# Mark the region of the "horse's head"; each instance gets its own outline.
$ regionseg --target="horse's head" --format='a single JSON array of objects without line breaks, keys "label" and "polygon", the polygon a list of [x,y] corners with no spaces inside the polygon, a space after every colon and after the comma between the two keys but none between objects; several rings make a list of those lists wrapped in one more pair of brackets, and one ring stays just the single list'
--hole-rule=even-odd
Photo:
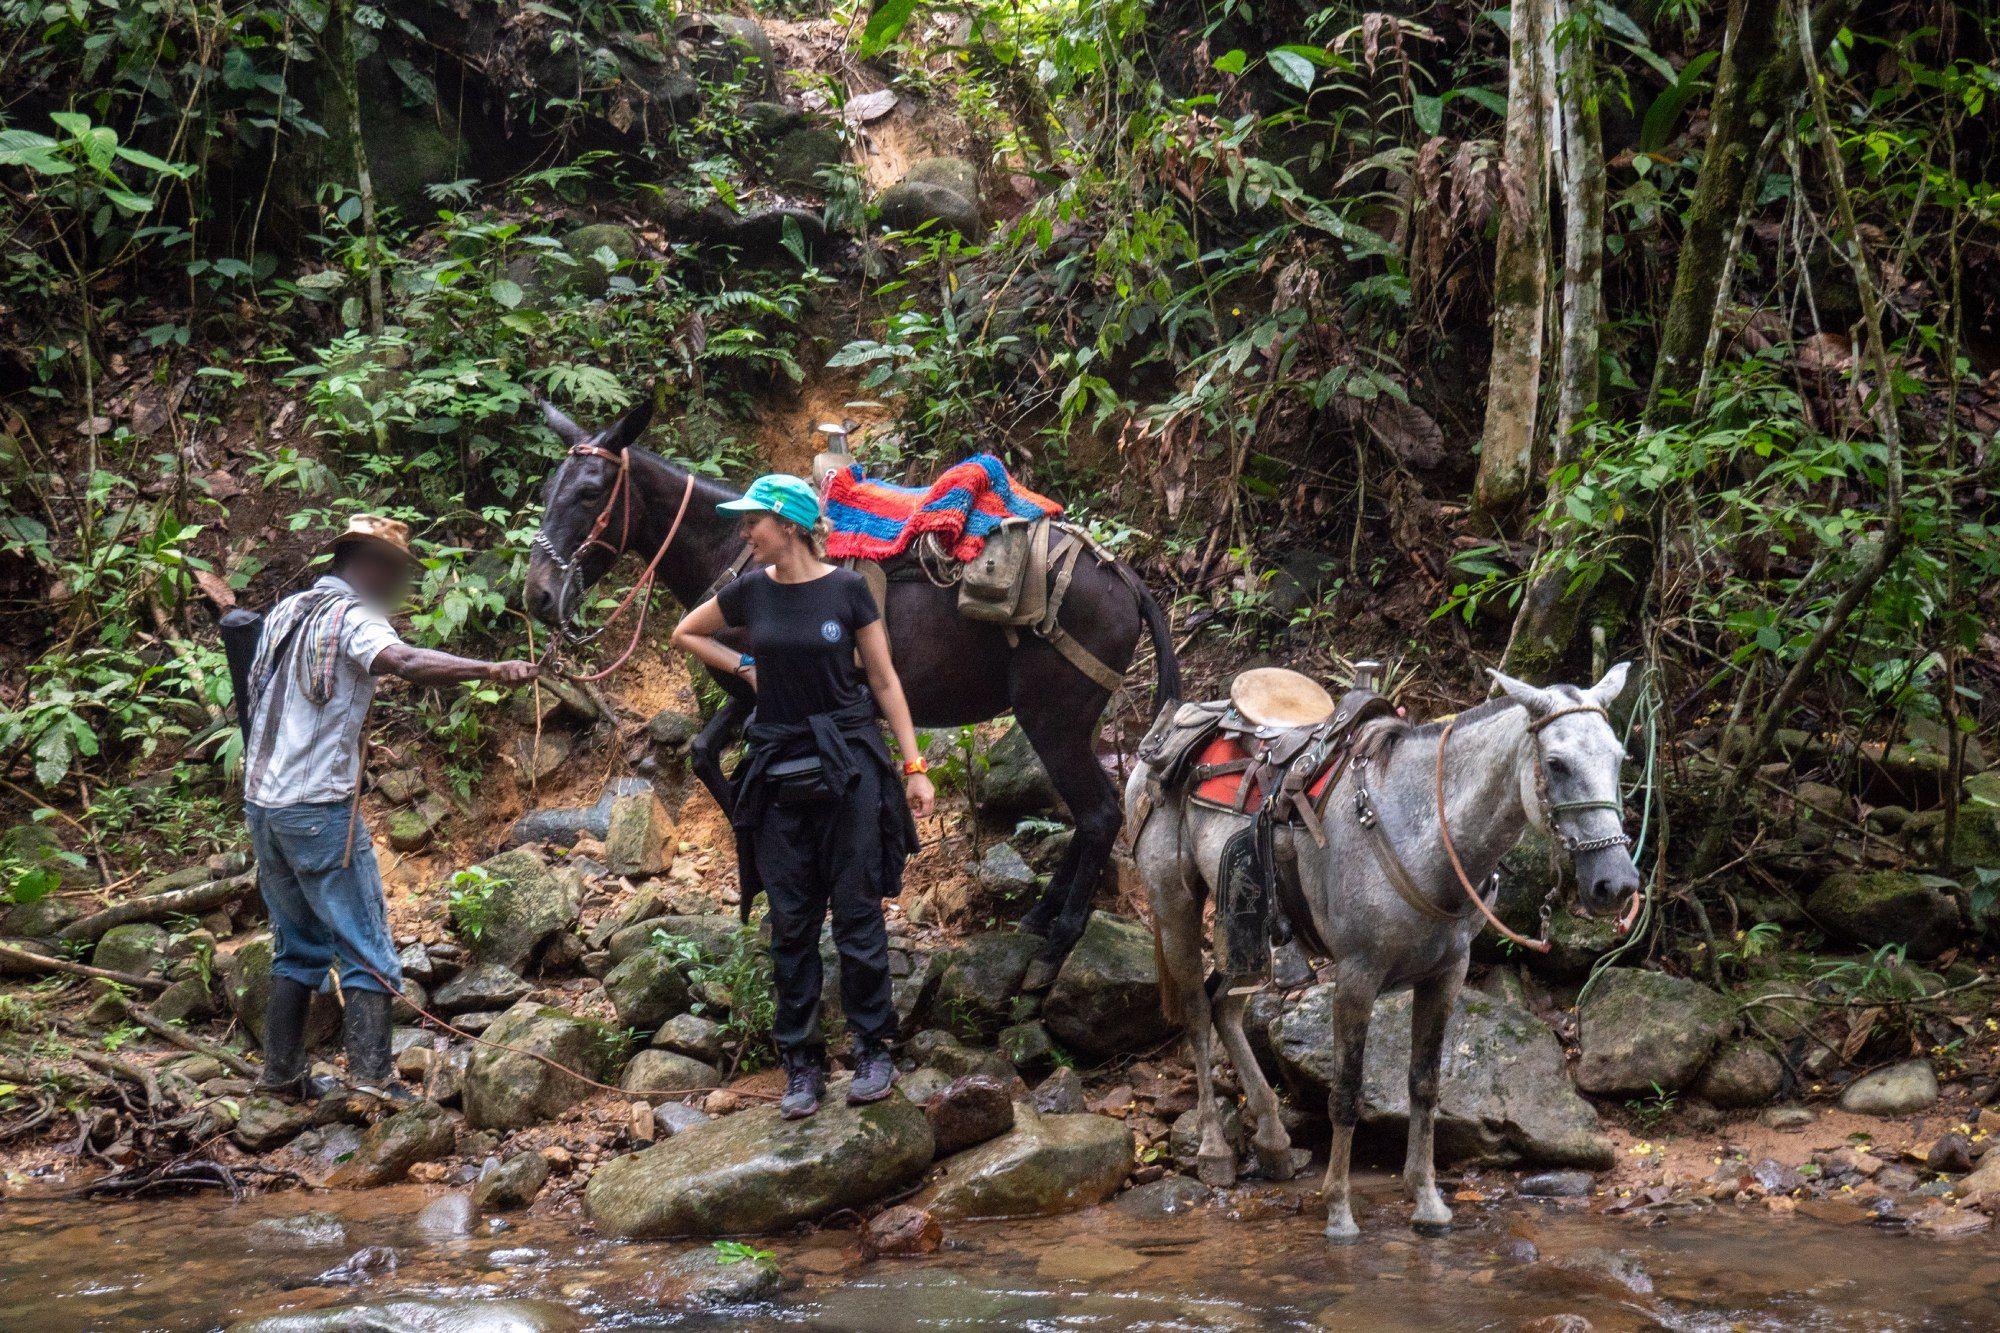
[{"label": "horse's head", "polygon": [[592,435],[551,404],[543,403],[544,420],[570,450],[545,484],[543,523],[532,545],[524,599],[528,611],[546,624],[561,628],[573,615],[587,590],[616,562],[628,516],[621,512],[630,502],[629,494],[618,490],[619,454],[643,434],[655,410],[650,394],[607,429]]},{"label": "horse's head", "polygon": [[1620,776],[1625,750],[1606,713],[1625,687],[1630,663],[1619,663],[1588,689],[1567,685],[1536,687],[1496,671],[1489,672],[1508,697],[1523,705],[1529,716],[1529,743],[1524,749],[1520,775],[1522,803],[1533,825],[1563,846],[1573,867],[1579,907],[1588,915],[1604,915],[1620,907],[1641,885],[1624,831]]}]

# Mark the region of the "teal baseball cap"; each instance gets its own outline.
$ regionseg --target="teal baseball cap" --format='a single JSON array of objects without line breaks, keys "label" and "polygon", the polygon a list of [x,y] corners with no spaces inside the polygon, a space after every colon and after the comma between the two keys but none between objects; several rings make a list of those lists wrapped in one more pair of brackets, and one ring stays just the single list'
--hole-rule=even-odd
[{"label": "teal baseball cap", "polygon": [[785,474],[769,474],[755,479],[742,499],[718,504],[718,510],[732,512],[768,512],[788,520],[809,531],[814,528],[821,516],[819,500],[811,485],[799,478]]}]

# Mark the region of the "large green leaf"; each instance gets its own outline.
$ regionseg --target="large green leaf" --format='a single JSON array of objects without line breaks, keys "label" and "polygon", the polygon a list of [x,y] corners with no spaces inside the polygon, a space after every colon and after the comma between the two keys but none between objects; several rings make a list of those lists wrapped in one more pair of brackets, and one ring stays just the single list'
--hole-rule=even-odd
[{"label": "large green leaf", "polygon": [[899,37],[914,13],[915,0],[882,0],[875,7],[863,32],[857,53],[865,59],[877,56]]},{"label": "large green leaf", "polygon": [[1267,52],[1266,59],[1274,71],[1285,82],[1304,92],[1309,92],[1316,76],[1316,67],[1312,61],[1294,49],[1280,47]]},{"label": "large green leaf", "polygon": [[1707,85],[1701,76],[1718,59],[1718,51],[1705,51],[1694,57],[1681,71],[1673,83],[1655,98],[1643,117],[1639,145],[1642,151],[1656,152],[1670,142],[1683,112],[1691,100]]}]

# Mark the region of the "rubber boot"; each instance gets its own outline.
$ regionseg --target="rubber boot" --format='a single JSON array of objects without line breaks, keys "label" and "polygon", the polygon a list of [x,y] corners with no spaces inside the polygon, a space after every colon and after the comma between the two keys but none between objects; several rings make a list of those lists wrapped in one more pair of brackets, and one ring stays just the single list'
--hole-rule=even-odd
[{"label": "rubber boot", "polygon": [[390,1031],[390,1014],[393,997],[383,991],[355,989],[346,993],[343,1020],[343,1036],[347,1059],[348,1081],[353,1090],[398,1103],[414,1101],[413,1095],[398,1084],[391,1056]]},{"label": "rubber boot", "polygon": [[256,1088],[286,1100],[295,1100],[306,1094],[307,1053],[305,1047],[305,1034],[315,990],[288,977],[274,976],[265,1012],[264,1067]]}]

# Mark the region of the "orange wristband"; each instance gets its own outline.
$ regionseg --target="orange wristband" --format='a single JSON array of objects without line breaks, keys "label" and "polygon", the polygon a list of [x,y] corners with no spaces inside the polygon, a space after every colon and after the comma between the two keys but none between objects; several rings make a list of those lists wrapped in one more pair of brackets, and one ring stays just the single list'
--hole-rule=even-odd
[{"label": "orange wristband", "polygon": [[906,761],[903,765],[903,772],[905,776],[911,776],[927,773],[928,769],[927,761],[922,756]]}]

